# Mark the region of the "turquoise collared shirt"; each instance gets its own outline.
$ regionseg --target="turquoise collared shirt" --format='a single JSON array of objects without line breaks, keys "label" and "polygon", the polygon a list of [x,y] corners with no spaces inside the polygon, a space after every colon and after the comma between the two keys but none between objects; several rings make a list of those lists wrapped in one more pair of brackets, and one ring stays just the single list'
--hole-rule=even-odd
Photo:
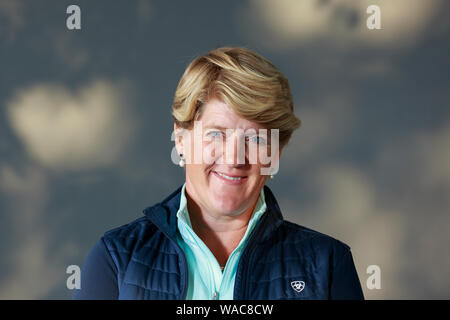
[{"label": "turquoise collared shirt", "polygon": [[266,206],[263,187],[256,205],[248,224],[246,232],[238,245],[229,257],[223,272],[215,257],[206,245],[196,234],[192,228],[187,207],[187,199],[185,195],[185,185],[184,183],[181,193],[180,205],[177,214],[177,222],[179,233],[177,233],[177,242],[184,252],[187,260],[189,279],[186,300],[208,300],[212,299],[221,300],[233,300],[235,277],[240,256],[248,241],[249,236],[266,210]]}]

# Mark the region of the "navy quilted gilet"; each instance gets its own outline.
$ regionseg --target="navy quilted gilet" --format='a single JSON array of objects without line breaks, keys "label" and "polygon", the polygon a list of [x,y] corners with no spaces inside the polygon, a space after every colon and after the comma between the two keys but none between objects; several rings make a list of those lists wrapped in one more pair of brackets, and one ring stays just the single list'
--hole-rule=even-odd
[{"label": "navy quilted gilet", "polygon": [[[252,233],[238,263],[234,292],[234,299],[364,299],[350,249],[347,245],[329,236],[283,220],[280,209],[270,189],[266,185],[264,188],[267,210]],[[187,263],[183,252],[176,242],[177,223],[176,216],[180,200],[181,186],[163,201],[144,210],[144,216],[128,224],[107,232],[102,238],[115,266],[114,271],[117,277],[117,299],[184,299],[187,291],[188,277]],[[77,297],[83,300],[83,293]]]}]

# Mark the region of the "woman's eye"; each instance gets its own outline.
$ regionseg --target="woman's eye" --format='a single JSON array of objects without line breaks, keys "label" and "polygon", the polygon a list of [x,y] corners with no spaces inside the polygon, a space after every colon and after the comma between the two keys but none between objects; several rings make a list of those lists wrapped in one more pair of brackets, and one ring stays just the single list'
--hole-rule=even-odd
[{"label": "woman's eye", "polygon": [[214,138],[222,137],[222,132],[220,131],[211,131],[207,133],[208,136]]},{"label": "woman's eye", "polygon": [[259,136],[250,136],[246,137],[246,140],[253,143],[259,144],[261,145],[266,143],[266,140],[263,138]]}]

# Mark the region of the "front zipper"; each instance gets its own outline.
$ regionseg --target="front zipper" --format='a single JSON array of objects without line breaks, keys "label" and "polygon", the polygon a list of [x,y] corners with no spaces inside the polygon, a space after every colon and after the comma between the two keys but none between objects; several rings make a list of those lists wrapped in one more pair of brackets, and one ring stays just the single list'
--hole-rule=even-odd
[{"label": "front zipper", "polygon": [[[269,209],[263,216],[263,221],[260,222],[254,231],[251,235],[249,241],[240,258],[242,265],[243,272],[246,272],[244,279],[243,277],[241,288],[244,288],[245,294],[240,299],[247,299],[248,295],[247,280],[249,276],[250,272],[249,268],[246,266],[251,258],[251,251],[256,244],[257,240],[253,240],[265,229],[265,225],[268,219]],[[248,259],[246,259],[248,254],[250,255]],[[239,270],[239,265],[238,268]]]},{"label": "front zipper", "polygon": [[[250,271],[247,267],[246,255],[256,244],[255,238],[264,230],[268,220],[271,209],[267,208],[266,212],[262,215],[262,219],[250,236],[248,243],[241,255],[239,264],[238,265],[238,269],[239,271],[239,266],[242,262],[242,268],[246,275],[242,282],[242,287],[246,291],[244,297],[248,296],[247,280],[249,276]],[[166,232],[162,230],[155,224],[154,224],[160,232],[161,232],[174,244],[176,249],[178,250],[184,264],[186,276],[185,277],[185,284],[182,295],[183,299],[186,300],[188,285],[188,280],[189,274],[187,262],[184,252],[180,246],[178,245],[177,241],[168,236]]]}]

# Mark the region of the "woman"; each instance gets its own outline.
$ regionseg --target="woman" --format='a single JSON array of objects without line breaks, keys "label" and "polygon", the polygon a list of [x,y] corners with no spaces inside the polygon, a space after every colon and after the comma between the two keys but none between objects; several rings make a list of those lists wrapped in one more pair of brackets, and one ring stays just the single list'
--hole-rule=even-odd
[{"label": "woman", "polygon": [[264,183],[277,172],[279,158],[293,131],[300,126],[300,121],[294,114],[292,97],[287,80],[277,68],[263,57],[247,49],[224,47],[214,50],[194,60],[185,71],[176,90],[172,111],[174,117],[175,145],[181,167],[185,167],[186,182],[163,201],[144,210],[144,216],[131,223],[107,232],[92,249],[82,270],[81,289],[75,291],[73,299],[364,299],[349,246],[328,236],[284,220],[274,195]]}]

